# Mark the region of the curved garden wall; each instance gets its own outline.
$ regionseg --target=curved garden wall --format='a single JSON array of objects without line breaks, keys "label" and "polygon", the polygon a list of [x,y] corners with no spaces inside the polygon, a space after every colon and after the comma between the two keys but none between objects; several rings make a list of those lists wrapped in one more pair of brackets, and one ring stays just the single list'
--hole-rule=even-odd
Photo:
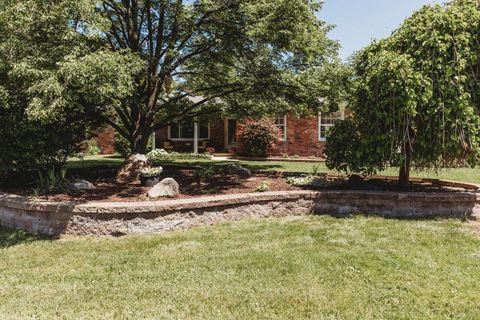
[{"label": "curved garden wall", "polygon": [[247,218],[295,215],[322,214],[344,215],[349,214],[373,214],[398,218],[471,217],[475,218],[480,217],[480,193],[405,193],[362,191],[324,191],[320,192],[302,191],[275,192],[217,196],[187,199],[145,202],[89,203],[80,204],[71,202],[61,203],[34,201],[28,198],[0,193],[0,226],[22,229],[35,233],[54,235],[110,235],[114,236],[150,232],[160,232],[191,227],[196,225],[216,223]]}]

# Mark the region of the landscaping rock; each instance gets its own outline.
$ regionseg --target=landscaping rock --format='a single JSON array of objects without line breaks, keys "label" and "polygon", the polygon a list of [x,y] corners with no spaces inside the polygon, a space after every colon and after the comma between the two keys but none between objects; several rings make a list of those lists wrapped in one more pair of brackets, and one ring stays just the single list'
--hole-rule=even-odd
[{"label": "landscaping rock", "polygon": [[242,166],[238,164],[231,164],[225,169],[226,174],[232,175],[236,175],[242,177],[250,177],[253,175],[252,174],[251,170]]},{"label": "landscaping rock", "polygon": [[170,197],[174,197],[178,195],[179,195],[180,191],[179,190],[179,184],[172,178],[166,178],[152,188],[148,193],[148,197],[151,198]]},{"label": "landscaping rock", "polygon": [[71,187],[73,191],[79,192],[87,190],[93,190],[97,188],[90,182],[85,180],[77,180],[73,183],[72,183]]},{"label": "landscaping rock", "polygon": [[133,181],[137,179],[141,170],[149,167],[147,155],[137,154],[133,154],[126,160],[121,169],[117,175],[117,180],[116,178],[117,183],[121,183],[122,184],[127,183]]}]

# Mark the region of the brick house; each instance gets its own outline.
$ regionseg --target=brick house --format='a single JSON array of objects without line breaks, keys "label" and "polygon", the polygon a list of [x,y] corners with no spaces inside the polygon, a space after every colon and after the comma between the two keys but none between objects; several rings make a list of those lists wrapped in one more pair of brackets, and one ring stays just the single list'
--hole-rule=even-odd
[{"label": "brick house", "polygon": [[[281,137],[274,147],[271,154],[273,156],[281,156],[285,155],[294,156],[311,156],[322,157],[326,141],[326,133],[333,125],[335,121],[344,118],[344,111],[330,114],[320,114],[316,117],[298,118],[290,114],[278,116],[274,121],[281,133]],[[199,121],[197,125],[198,127],[198,151],[203,152],[208,148],[214,148],[216,152],[226,152],[244,154],[245,152],[241,140],[241,134],[244,123],[233,118],[225,118],[221,120],[207,121]],[[156,147],[170,150],[190,152],[194,151],[194,123],[192,119],[187,120],[181,123],[175,123],[168,127],[158,130],[155,135]]]},{"label": "brick house", "polygon": [[[322,158],[326,142],[326,133],[333,125],[335,121],[343,119],[345,113],[343,111],[329,114],[320,114],[316,117],[305,117],[299,118],[290,114],[278,116],[274,120],[281,133],[281,137],[274,147],[271,153],[272,156],[282,156],[286,155],[308,157],[313,156]],[[241,155],[246,153],[241,140],[241,133],[244,126],[243,122],[234,118],[227,117],[216,120],[199,120],[197,126],[198,152],[205,152],[207,148],[214,148],[216,153],[236,153]],[[180,123],[175,123],[159,130],[155,134],[155,142],[156,148],[169,151],[194,152],[194,119],[188,119]],[[115,137],[112,128],[107,128],[98,134],[96,139],[103,154],[110,154],[115,152],[113,145]]]}]

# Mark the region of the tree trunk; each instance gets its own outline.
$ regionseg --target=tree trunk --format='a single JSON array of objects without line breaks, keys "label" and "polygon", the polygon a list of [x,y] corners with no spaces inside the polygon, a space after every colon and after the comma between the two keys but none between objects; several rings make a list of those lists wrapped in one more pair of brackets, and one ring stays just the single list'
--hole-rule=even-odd
[{"label": "tree trunk", "polygon": [[410,180],[411,160],[411,151],[409,147],[410,146],[405,146],[405,158],[403,162],[401,163],[399,177],[399,186],[403,188],[407,188],[409,185]]},{"label": "tree trunk", "polygon": [[132,147],[132,153],[135,154],[146,154],[147,152],[148,145],[149,139],[150,136],[147,134],[142,134],[141,136],[137,138]]}]

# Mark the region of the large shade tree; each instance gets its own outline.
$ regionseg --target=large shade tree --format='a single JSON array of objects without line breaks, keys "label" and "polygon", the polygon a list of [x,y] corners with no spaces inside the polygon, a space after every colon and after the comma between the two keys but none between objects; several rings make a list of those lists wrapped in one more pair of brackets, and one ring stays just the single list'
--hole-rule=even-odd
[{"label": "large shade tree", "polygon": [[372,44],[357,55],[354,64],[355,72],[353,98],[350,106],[354,116],[330,131],[326,153],[328,157],[327,164],[330,168],[369,175],[390,165],[400,165],[399,182],[407,186],[411,169],[438,168],[477,163],[480,154],[480,2],[476,0],[458,0],[443,6],[426,6],[411,17],[389,38]]},{"label": "large shade tree", "polygon": [[[86,54],[92,52],[102,45],[96,39],[82,35],[77,21],[91,19],[92,15],[71,3],[57,1],[55,5],[45,1],[19,1],[5,0],[0,2],[0,171],[5,170],[13,171],[33,169],[64,163],[68,155],[74,151],[74,146],[85,139],[89,126],[95,121],[76,98],[65,89],[60,65],[69,54]],[[74,11],[76,19],[71,18]]]},{"label": "large shade tree", "polygon": [[[240,116],[259,116],[294,107],[298,113],[325,108],[334,108],[338,100],[338,79],[334,75],[337,69],[335,61],[337,44],[326,37],[330,27],[316,17],[316,12],[321,9],[321,0],[203,0],[188,1],[176,0],[104,0],[94,1],[94,11],[101,17],[101,21],[84,21],[82,32],[99,38],[104,47],[94,53],[85,55],[81,53],[71,56],[64,68],[69,69],[68,89],[85,95],[85,105],[94,109],[101,119],[116,129],[130,144],[132,152],[145,153],[150,133],[177,120],[221,111]],[[109,104],[90,93],[98,90],[99,72],[103,72],[104,64],[114,66],[120,60],[134,79],[134,90]],[[108,70],[103,75],[107,77],[115,76]]]}]

